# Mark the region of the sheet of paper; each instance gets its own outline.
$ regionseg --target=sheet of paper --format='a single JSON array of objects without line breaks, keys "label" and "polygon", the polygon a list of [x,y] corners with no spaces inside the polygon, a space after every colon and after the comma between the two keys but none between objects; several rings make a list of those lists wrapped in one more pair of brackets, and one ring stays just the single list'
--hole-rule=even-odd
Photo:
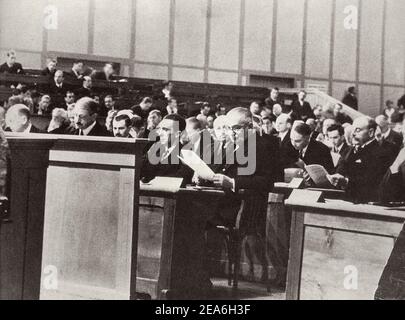
[{"label": "sheet of paper", "polygon": [[341,157],[339,153],[333,152],[331,152],[331,154],[334,166],[336,167]]},{"label": "sheet of paper", "polygon": [[192,169],[193,169],[196,174],[203,179],[206,180],[212,181],[215,173],[211,170],[207,164],[193,151],[189,150],[182,150],[181,152],[181,156],[178,156],[182,161]]},{"label": "sheet of paper", "polygon": [[306,168],[305,169],[308,173],[310,177],[313,181],[317,187],[332,187],[328,179],[327,178],[328,173],[325,168],[321,165],[308,165],[304,167]]},{"label": "sheet of paper", "polygon": [[162,191],[166,192],[175,193],[179,190],[183,180],[182,178],[170,177],[158,177],[160,176],[156,177],[152,180],[147,183],[140,182],[140,186],[141,190],[156,191]]}]

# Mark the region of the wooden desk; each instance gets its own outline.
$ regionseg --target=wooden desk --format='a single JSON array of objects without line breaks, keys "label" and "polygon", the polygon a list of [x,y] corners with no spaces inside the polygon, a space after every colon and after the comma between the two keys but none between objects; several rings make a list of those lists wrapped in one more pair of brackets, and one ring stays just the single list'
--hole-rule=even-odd
[{"label": "wooden desk", "polygon": [[0,232],[0,299],[57,299],[73,299],[86,298],[91,299],[110,298],[126,299],[135,298],[138,208],[140,155],[147,140],[122,139],[97,137],[55,136],[36,134],[28,135],[11,133],[7,135],[11,150],[11,168],[10,223],[2,224]]},{"label": "wooden desk", "polygon": [[139,238],[137,284],[137,291],[148,294],[152,299],[188,299],[205,298],[207,293],[209,279],[206,266],[204,266],[205,251],[204,240],[207,218],[215,204],[225,194],[221,191],[215,191],[187,189],[181,189],[177,191],[164,191],[158,186],[146,189],[141,186],[139,217]]},{"label": "wooden desk", "polygon": [[286,299],[373,299],[381,274],[391,252],[396,238],[401,230],[405,219],[405,208],[387,208],[368,205],[356,205],[340,200],[328,200],[324,203],[307,203],[300,201],[285,200],[286,205],[292,208],[293,215],[292,219],[289,260]]}]

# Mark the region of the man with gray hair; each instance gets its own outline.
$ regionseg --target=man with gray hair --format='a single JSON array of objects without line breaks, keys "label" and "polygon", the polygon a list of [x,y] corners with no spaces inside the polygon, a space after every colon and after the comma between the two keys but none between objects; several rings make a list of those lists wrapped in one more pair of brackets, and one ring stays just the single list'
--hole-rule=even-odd
[{"label": "man with gray hair", "polygon": [[56,108],[52,110],[52,118],[49,125],[47,129],[47,132],[51,134],[64,134],[68,129],[70,125],[70,122],[68,118],[68,114],[66,110],[62,108]]},{"label": "man with gray hair", "polygon": [[336,187],[346,190],[349,200],[359,203],[375,202],[379,200],[378,187],[388,168],[391,164],[391,157],[385,148],[382,148],[376,140],[375,137],[377,126],[376,122],[371,118],[364,116],[354,119],[353,126],[352,141],[353,145],[344,158],[342,158],[337,167],[336,174],[328,176],[329,181]]},{"label": "man with gray hair", "polygon": [[44,133],[40,129],[36,128],[31,122],[31,115],[30,111],[28,107],[22,104],[16,104],[8,109],[6,115],[6,124],[9,129],[13,132],[28,133]]}]

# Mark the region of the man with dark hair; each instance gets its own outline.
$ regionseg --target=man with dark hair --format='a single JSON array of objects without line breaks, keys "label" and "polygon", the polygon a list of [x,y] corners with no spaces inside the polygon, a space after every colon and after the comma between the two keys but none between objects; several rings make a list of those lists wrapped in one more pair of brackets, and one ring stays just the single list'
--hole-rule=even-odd
[{"label": "man with dark hair", "polygon": [[11,50],[6,53],[6,57],[7,57],[6,61],[4,64],[0,65],[0,73],[19,74],[23,74],[25,73],[23,68],[21,64],[17,62],[16,61],[16,54],[14,50]]},{"label": "man with dark hair", "polygon": [[284,169],[287,168],[291,168],[295,166],[295,164],[298,160],[298,151],[292,146],[290,137],[292,124],[292,119],[288,115],[283,113],[276,119],[275,128],[278,133],[279,142],[280,146],[280,161],[281,165]]},{"label": "man with dark hair", "polygon": [[140,116],[145,122],[147,118],[149,113],[151,110],[153,102],[152,98],[148,97],[144,97],[139,105],[134,106],[130,109],[132,110],[134,114]]},{"label": "man with dark hair", "polygon": [[291,143],[296,150],[298,151],[299,155],[299,159],[296,165],[301,168],[304,168],[305,165],[309,165],[314,164],[322,165],[327,171],[331,173],[334,168],[333,161],[328,147],[322,143],[310,139],[311,131],[310,127],[304,123],[298,123],[293,126],[291,133]]},{"label": "man with dark hair", "polygon": [[43,131],[35,127],[31,122],[31,115],[30,111],[28,107],[22,104],[16,104],[11,107],[7,110],[6,117],[6,124],[9,129],[13,132],[34,133],[43,133]]},{"label": "man with dark hair", "polygon": [[120,114],[122,115],[117,115],[113,120],[113,133],[115,137],[122,137],[126,138],[131,137],[130,133],[132,124],[131,120],[129,116],[125,114]]},{"label": "man with dark hair", "polygon": [[74,107],[75,99],[75,95],[73,91],[69,91],[69,89],[66,93],[64,100],[65,100],[65,103],[63,107],[66,111],[67,110],[70,108]]},{"label": "man with dark hair", "polygon": [[354,119],[353,126],[352,141],[353,145],[350,149],[345,158],[342,158],[337,167],[336,174],[328,176],[329,181],[336,187],[347,190],[347,195],[350,200],[359,203],[364,203],[378,201],[379,197],[378,192],[378,187],[384,175],[391,164],[390,159],[390,155],[386,153],[385,149],[381,148],[375,138],[375,134],[377,126],[376,122],[371,118],[365,116]]},{"label": "man with dark hair", "polygon": [[75,93],[78,99],[85,97],[93,97],[94,94],[92,90],[92,79],[90,76],[87,76],[83,77],[83,82],[82,87],[77,90],[76,91]]},{"label": "man with dark hair", "polygon": [[342,103],[356,110],[358,110],[358,100],[356,96],[356,91],[354,86],[352,86],[348,88],[348,92],[347,93],[342,100]]},{"label": "man with dark hair", "polygon": [[143,163],[141,171],[141,178],[143,182],[148,182],[157,176],[180,177],[185,178],[182,183],[185,184],[187,180],[191,180],[191,177],[185,177],[184,174],[190,172],[184,169],[178,157],[183,146],[180,141],[180,137],[186,126],[186,123],[184,118],[177,114],[170,114],[163,118],[156,128],[156,134],[155,138],[159,137],[159,141],[155,142],[148,151]]},{"label": "man with dark hair", "polygon": [[279,98],[279,88],[275,87],[270,89],[270,95],[269,97],[265,99],[265,102],[266,106],[272,110],[274,104],[278,104],[280,103]]},{"label": "man with dark hair", "polygon": [[348,152],[350,147],[346,144],[344,133],[344,129],[342,125],[338,124],[334,124],[329,127],[328,126],[327,132],[328,138],[331,143],[332,147],[332,152],[339,154],[341,157],[345,157],[346,153]]},{"label": "man with dark hair", "polygon": [[163,86],[162,93],[164,98],[168,100],[172,97],[172,91],[174,87],[174,86],[173,82],[169,81],[165,81],[163,84]]},{"label": "man with dark hair", "polygon": [[92,136],[110,136],[110,134],[105,127],[100,125],[96,120],[99,106],[94,100],[88,97],[85,97],[78,100],[75,105],[73,112],[74,120],[74,132],[67,132],[75,135]]},{"label": "man with dark hair", "polygon": [[311,118],[315,119],[315,115],[313,113],[311,105],[306,101],[305,100],[307,94],[304,90],[300,90],[298,94],[297,100],[296,100],[292,103],[291,108],[293,113],[297,114],[298,118],[304,121],[305,121],[309,118]]},{"label": "man with dark hair", "polygon": [[114,75],[114,71],[115,73],[113,63],[106,63],[103,69],[103,71],[97,72],[95,73],[93,78],[96,80],[100,80],[109,81],[114,79],[113,73]]},{"label": "man with dark hair", "polygon": [[335,119],[338,123],[342,124],[342,125],[346,123],[352,124],[353,120],[343,111],[343,105],[339,104],[341,103],[336,103],[334,107],[333,112]]},{"label": "man with dark hair", "polygon": [[75,80],[79,80],[83,79],[83,68],[84,66],[83,61],[79,60],[75,60],[73,63],[72,68],[69,74],[68,75]]}]

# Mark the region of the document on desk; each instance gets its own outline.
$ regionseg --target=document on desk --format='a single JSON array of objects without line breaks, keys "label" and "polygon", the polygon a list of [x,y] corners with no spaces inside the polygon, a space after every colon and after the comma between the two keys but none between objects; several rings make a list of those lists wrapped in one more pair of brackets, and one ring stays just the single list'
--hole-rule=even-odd
[{"label": "document on desk", "polygon": [[205,180],[212,181],[215,173],[209,167],[194,151],[190,150],[182,150],[181,152],[181,156],[178,156],[180,160],[194,170],[195,173],[200,177]]},{"label": "document on desk", "polygon": [[328,173],[325,168],[321,165],[317,165],[315,164],[313,165],[307,165],[306,164],[305,169],[317,187],[330,188],[334,189],[333,188],[327,177]]},{"label": "document on desk", "polygon": [[183,180],[182,178],[170,177],[163,177],[157,176],[152,180],[147,183],[142,183],[144,182],[140,181],[140,186],[142,190],[153,191],[162,191],[172,193],[177,193],[180,188]]}]

